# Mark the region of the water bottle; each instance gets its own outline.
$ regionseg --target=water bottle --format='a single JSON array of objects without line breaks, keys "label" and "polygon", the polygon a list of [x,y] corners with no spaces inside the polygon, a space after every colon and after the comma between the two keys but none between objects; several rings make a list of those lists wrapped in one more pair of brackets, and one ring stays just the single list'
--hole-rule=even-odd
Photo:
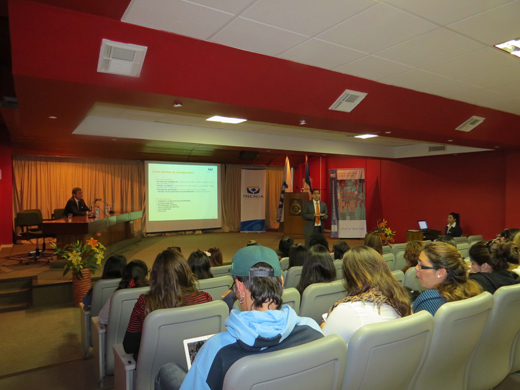
[{"label": "water bottle", "polygon": [[100,209],[97,205],[95,208],[95,218],[98,219],[100,218]]},{"label": "water bottle", "polygon": [[109,204],[105,204],[105,213],[108,218],[110,211],[110,206]]}]

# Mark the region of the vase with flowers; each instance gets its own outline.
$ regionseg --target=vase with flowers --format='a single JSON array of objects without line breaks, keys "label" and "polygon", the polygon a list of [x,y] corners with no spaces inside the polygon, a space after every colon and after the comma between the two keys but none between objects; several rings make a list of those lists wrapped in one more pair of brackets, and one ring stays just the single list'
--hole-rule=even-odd
[{"label": "vase with flowers", "polygon": [[96,239],[91,238],[85,242],[77,241],[60,248],[55,242],[50,245],[55,251],[56,255],[66,260],[63,275],[71,271],[74,293],[74,302],[77,307],[90,288],[91,282],[91,275],[101,268],[101,263],[104,258],[104,252],[106,248]]},{"label": "vase with flowers", "polygon": [[396,232],[391,230],[391,229],[388,225],[388,221],[384,219],[380,222],[378,220],[377,226],[374,232],[378,233],[382,239],[383,245],[387,245],[394,242],[394,237],[396,233]]}]

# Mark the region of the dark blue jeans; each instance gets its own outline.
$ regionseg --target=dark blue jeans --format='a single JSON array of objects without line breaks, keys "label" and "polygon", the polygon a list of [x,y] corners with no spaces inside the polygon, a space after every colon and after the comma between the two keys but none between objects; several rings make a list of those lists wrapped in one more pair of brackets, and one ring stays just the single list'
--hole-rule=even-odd
[{"label": "dark blue jeans", "polygon": [[174,363],[169,363],[163,366],[162,366],[157,375],[155,381],[155,390],[179,390],[187,374],[185,370]]}]

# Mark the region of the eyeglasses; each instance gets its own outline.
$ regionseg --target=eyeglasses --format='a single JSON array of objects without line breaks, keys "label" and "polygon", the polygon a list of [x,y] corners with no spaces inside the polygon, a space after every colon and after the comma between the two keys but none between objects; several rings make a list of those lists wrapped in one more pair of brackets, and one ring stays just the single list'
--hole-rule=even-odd
[{"label": "eyeglasses", "polygon": [[423,270],[434,269],[436,268],[429,266],[425,266],[420,263],[420,262],[417,264],[417,268],[420,270]]}]

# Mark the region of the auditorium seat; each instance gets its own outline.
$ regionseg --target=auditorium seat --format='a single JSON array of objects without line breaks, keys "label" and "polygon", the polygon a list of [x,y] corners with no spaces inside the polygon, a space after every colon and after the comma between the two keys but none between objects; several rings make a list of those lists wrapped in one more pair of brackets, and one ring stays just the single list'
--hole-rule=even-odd
[{"label": "auditorium seat", "polygon": [[463,242],[455,244],[457,245],[457,249],[461,254],[463,258],[467,258],[469,255],[469,245],[470,244]]},{"label": "auditorium seat", "polygon": [[425,291],[425,288],[421,285],[419,280],[416,275],[416,270],[413,266],[406,271],[404,281],[404,286],[407,287],[412,290],[417,291]]},{"label": "auditorium seat", "polygon": [[388,245],[384,245],[382,248],[383,254],[390,253],[392,253],[392,248]]},{"label": "auditorium seat", "polygon": [[284,271],[288,269],[289,267],[289,258],[287,257],[285,257],[280,260],[280,266],[282,271]]},{"label": "auditorium seat", "polygon": [[468,243],[468,238],[466,237],[453,237],[453,241],[454,240],[456,244],[463,243]]},{"label": "auditorium seat", "polygon": [[388,253],[390,254],[385,254],[384,253],[383,258],[387,264],[390,271],[392,271],[394,270],[395,256],[393,253]]},{"label": "auditorium seat", "polygon": [[150,287],[143,287],[141,288],[131,288],[115,291],[111,298],[110,309],[107,326],[100,324],[97,316],[92,318],[93,340],[93,357],[95,361],[96,373],[96,377],[102,382],[105,375],[114,375],[114,357],[112,351],[114,345],[122,343],[127,329],[130,317],[136,302],[141,294],[148,294]]},{"label": "auditorium seat", "polygon": [[397,281],[402,285],[404,285],[405,274],[401,271],[403,270],[394,270],[396,271],[392,271],[392,274]]},{"label": "auditorium seat", "polygon": [[472,243],[480,241],[483,241],[483,236],[481,235],[473,235],[468,237],[468,242],[470,245],[470,247]]},{"label": "auditorium seat", "polygon": [[155,310],[147,316],[144,322],[138,362],[136,362],[131,355],[125,353],[122,344],[118,344],[113,347],[113,352],[115,356],[115,390],[153,390],[155,378],[160,368],[166,363],[175,363],[187,371],[187,367],[184,350],[183,340],[218,333],[225,331],[224,322],[228,316],[229,310],[226,303],[220,300],[195,305],[168,309]]},{"label": "auditorium seat", "polygon": [[407,267],[407,263],[404,257],[404,251],[399,251],[396,256],[396,257],[394,265],[394,270],[402,270],[406,265]]},{"label": "auditorium seat", "polygon": [[336,302],[346,296],[346,291],[343,284],[344,280],[337,280],[330,283],[315,283],[307,287],[303,293],[301,299],[300,316],[313,318],[318,324],[321,324],[323,320],[322,315],[328,312],[331,306]]},{"label": "auditorium seat", "polygon": [[370,390],[374,389],[395,390],[411,390],[428,354],[434,328],[434,320],[430,314],[424,311],[413,315],[385,322],[366,325],[357,330],[349,341],[345,375],[343,390]]},{"label": "auditorium seat", "polygon": [[393,255],[395,256],[400,251],[404,251],[406,247],[407,243],[397,243],[399,244],[394,244],[392,247],[391,253],[395,254]]},{"label": "auditorium seat", "polygon": [[485,292],[477,296],[463,300],[446,303],[439,308],[434,317],[434,330],[430,349],[425,363],[421,369],[414,387],[415,390],[458,390],[465,389],[468,362],[480,339],[493,306],[493,296]]},{"label": "auditorium seat", "polygon": [[92,329],[91,318],[98,316],[100,311],[106,302],[112,295],[119,285],[121,278],[115,279],[100,279],[93,286],[91,306],[89,307],[84,307],[83,303],[80,303],[81,321],[81,331],[82,343],[85,355],[88,355],[90,347],[93,346],[92,339]]},{"label": "auditorium seat", "polygon": [[284,288],[297,287],[300,281],[302,269],[302,266],[296,266],[288,269],[284,284]]},{"label": "auditorium seat", "polygon": [[[284,288],[282,296],[282,300],[283,304],[286,304],[290,306],[295,310],[296,314],[299,314],[300,308],[301,299],[299,291],[295,288]],[[233,309],[237,310],[242,311],[242,309],[237,299],[234,304]]]},{"label": "auditorium seat", "polygon": [[473,390],[488,390],[493,388],[502,382],[507,376],[510,370],[513,344],[517,335],[520,331],[520,285],[513,285],[499,288],[493,296],[494,300],[494,305],[487,324],[480,341],[469,363],[468,370],[468,379],[467,388]]},{"label": "auditorium seat", "polygon": [[347,351],[346,345],[342,338],[336,335],[331,335],[324,338],[283,350],[262,354],[246,356],[233,364],[225,375],[223,386],[223,390],[284,389],[313,390],[317,389],[324,390],[340,390],[344,380]]},{"label": "auditorium seat", "polygon": [[336,270],[336,280],[340,280],[343,279],[343,260],[336,260],[333,262]]},{"label": "auditorium seat", "polygon": [[227,264],[229,265],[225,265],[216,267],[211,267],[210,270],[214,277],[222,276],[225,275],[229,275],[230,273],[231,264]]},{"label": "auditorium seat", "polygon": [[233,279],[230,274],[217,277],[199,280],[197,284],[197,288],[201,291],[207,292],[211,296],[213,300],[220,300],[222,295],[232,287],[233,283]]}]

